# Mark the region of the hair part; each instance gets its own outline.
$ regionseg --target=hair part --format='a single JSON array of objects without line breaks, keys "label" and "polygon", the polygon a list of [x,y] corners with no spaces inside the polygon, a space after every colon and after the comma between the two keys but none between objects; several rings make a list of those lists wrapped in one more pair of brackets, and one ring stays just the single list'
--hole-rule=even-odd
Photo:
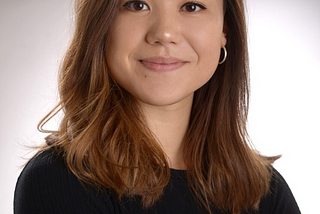
[{"label": "hair part", "polygon": [[[134,98],[114,81],[108,70],[106,59],[106,48],[111,34],[110,29],[116,15],[118,0],[76,0],[76,27],[73,39],[66,54],[60,71],[59,84],[60,104],[40,122],[38,129],[46,133],[42,126],[63,108],[64,115],[58,131],[51,132],[45,148],[53,147],[63,154],[70,169],[81,181],[105,190],[111,190],[120,198],[124,196],[139,196],[145,209],[151,206],[159,199],[170,178],[170,170],[165,154],[144,121],[142,113]],[[197,200],[210,212],[212,206],[235,213],[245,210],[257,208],[261,198],[268,193],[272,170],[270,165],[276,158],[268,158],[260,155],[250,147],[246,127],[248,109],[249,89],[247,38],[243,0],[224,0],[225,28],[227,35],[228,58],[224,64],[219,65],[213,77],[202,87],[195,92],[189,127],[184,143],[184,157],[188,167],[187,174],[189,184]]]}]

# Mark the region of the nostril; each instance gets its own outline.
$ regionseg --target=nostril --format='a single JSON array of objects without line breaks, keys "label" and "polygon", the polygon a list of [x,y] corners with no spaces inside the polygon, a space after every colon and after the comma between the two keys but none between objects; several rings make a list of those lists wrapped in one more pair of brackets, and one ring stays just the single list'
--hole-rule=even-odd
[{"label": "nostril", "polygon": [[161,45],[168,44],[177,44],[181,42],[181,35],[179,30],[171,27],[162,27],[162,29],[160,26],[156,27],[155,27],[148,32],[146,41],[151,44],[163,44]]}]

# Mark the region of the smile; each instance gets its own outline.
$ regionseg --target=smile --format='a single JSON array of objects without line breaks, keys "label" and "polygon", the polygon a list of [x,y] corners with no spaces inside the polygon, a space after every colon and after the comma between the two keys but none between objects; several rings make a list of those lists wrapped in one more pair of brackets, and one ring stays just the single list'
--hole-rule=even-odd
[{"label": "smile", "polygon": [[155,58],[151,58],[139,60],[140,63],[145,67],[150,70],[155,71],[161,72],[162,71],[171,71],[176,70],[180,68],[186,64],[188,62],[178,59],[174,58],[170,58],[154,57]]}]

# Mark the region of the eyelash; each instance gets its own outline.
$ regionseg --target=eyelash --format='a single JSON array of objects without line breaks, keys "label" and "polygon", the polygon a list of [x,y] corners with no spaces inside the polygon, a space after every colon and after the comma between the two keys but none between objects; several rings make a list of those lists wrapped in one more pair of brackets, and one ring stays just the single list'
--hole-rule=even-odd
[{"label": "eyelash", "polygon": [[[195,11],[193,11],[191,12],[196,12],[200,10],[204,10],[207,9],[204,5],[200,3],[195,1],[190,1],[192,2],[188,2],[184,4],[181,8],[182,8],[189,5],[190,7],[191,5],[199,8],[201,8]],[[191,11],[186,11],[186,12],[190,12]]]},{"label": "eyelash", "polygon": [[[136,10],[133,8],[133,4],[136,3],[143,4],[145,7],[146,5],[149,10],[149,7],[145,1],[130,1],[126,2],[123,6],[124,8],[134,11],[143,11],[141,10]],[[145,10],[144,8],[143,10]]]},{"label": "eyelash", "polygon": [[[146,6],[148,10],[149,8],[148,4],[144,1],[130,1],[126,2],[123,6],[123,7],[132,11],[142,11],[147,9],[143,9],[145,5]],[[189,1],[191,2],[186,2],[181,8],[181,9],[187,6],[194,6],[199,8],[201,9],[196,9],[195,11],[191,11],[191,12],[186,10],[184,10],[184,11],[192,13],[193,12],[196,12],[200,10],[204,10],[207,9],[204,5],[198,2],[194,1]],[[132,4],[137,3],[142,4],[144,5],[142,9],[141,10],[137,10],[134,8],[133,7],[134,5]]]}]

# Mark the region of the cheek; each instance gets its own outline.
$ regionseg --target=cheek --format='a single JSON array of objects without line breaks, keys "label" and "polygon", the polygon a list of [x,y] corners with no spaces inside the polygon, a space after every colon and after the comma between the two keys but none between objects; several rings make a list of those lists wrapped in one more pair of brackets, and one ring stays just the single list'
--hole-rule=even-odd
[{"label": "cheek", "polygon": [[[111,62],[111,61],[118,60],[123,60],[129,57],[132,52],[140,45],[141,41],[143,41],[143,37],[144,33],[140,26],[135,25],[133,21],[129,21],[125,18],[120,18],[115,21],[115,22],[112,28],[111,27],[112,36],[111,34],[109,45],[107,49],[107,60]],[[112,59],[115,58],[117,59]]]},{"label": "cheek", "polygon": [[186,28],[184,29],[184,33],[187,40],[189,44],[198,58],[198,64],[206,64],[207,66],[215,69],[217,65],[219,60],[220,52],[222,46],[223,28],[223,20],[216,17],[207,18],[202,20],[196,23],[190,22],[185,24]]},{"label": "cheek", "polygon": [[222,29],[220,32],[219,28],[213,28],[209,29],[204,27],[203,29],[197,29],[197,35],[195,36],[190,34],[190,41],[192,38],[192,42],[189,43],[192,44],[192,48],[197,57],[195,74],[198,81],[194,82],[196,88],[200,88],[212,77],[216,70],[218,65],[220,55],[221,47],[221,41]]},{"label": "cheek", "polygon": [[212,30],[208,31],[204,31],[200,33],[199,33],[194,46],[193,45],[194,50],[197,55],[198,59],[197,63],[198,71],[202,73],[202,75],[210,78],[212,76],[216,69],[218,65],[220,55],[221,47],[221,36],[218,34],[222,35],[220,31]]},{"label": "cheek", "polygon": [[222,32],[216,29],[208,29],[199,33],[197,37],[199,42],[195,47],[200,56],[207,58],[211,58],[215,62],[217,58],[219,58],[221,46],[221,38]]},{"label": "cheek", "polygon": [[134,48],[133,44],[137,43],[135,41],[135,37],[131,37],[128,35],[130,35],[127,31],[132,29],[129,29],[118,22],[117,21],[111,31],[112,33],[106,52],[106,58],[109,70],[117,82],[120,81],[121,83],[121,78],[124,78],[120,71],[127,70],[128,72],[130,66],[129,62],[129,58],[130,54]]}]

